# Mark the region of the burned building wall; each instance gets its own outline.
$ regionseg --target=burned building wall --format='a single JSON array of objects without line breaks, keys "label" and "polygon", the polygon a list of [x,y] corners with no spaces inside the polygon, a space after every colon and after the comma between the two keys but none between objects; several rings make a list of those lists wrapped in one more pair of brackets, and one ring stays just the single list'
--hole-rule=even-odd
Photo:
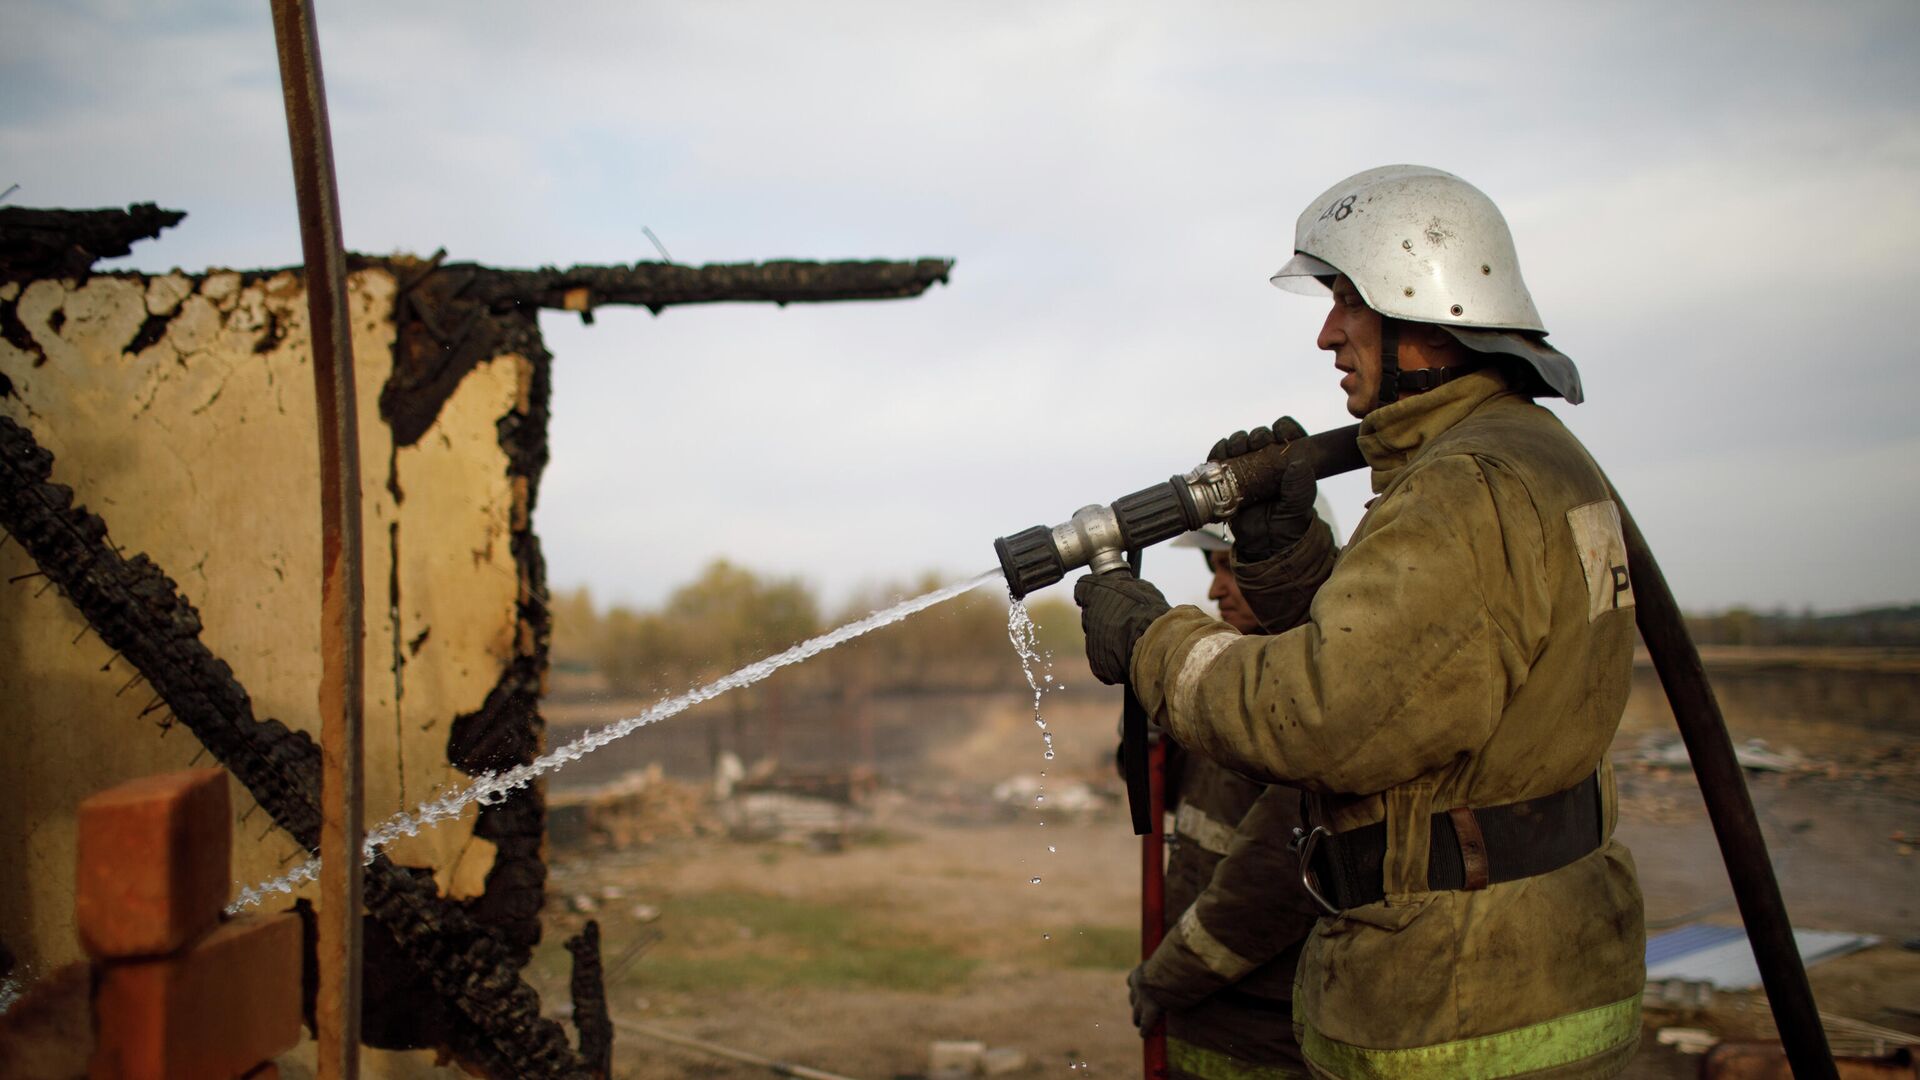
[{"label": "burned building wall", "polygon": [[[320,551],[317,459],[305,291],[298,273],[101,274],[0,284],[0,410],[53,455],[52,478],[106,523],[108,543],[127,554],[144,551],[200,613],[201,639],[251,697],[254,716],[317,734]],[[348,300],[359,400],[366,572],[366,820],[374,824],[466,779],[469,770],[517,760],[538,744],[537,685],[544,658],[541,569],[529,517],[545,449],[545,356],[537,341],[481,340],[500,349],[466,357],[426,402],[411,402],[409,439],[397,439],[381,408],[406,336],[395,310],[417,267],[403,260],[361,266],[349,278]],[[72,920],[74,808],[85,795],[127,778],[206,762],[203,747],[15,542],[0,548],[0,684],[9,751],[1,755],[0,938],[30,972],[78,958]],[[540,890],[538,795],[490,809],[477,832],[473,813],[390,848],[394,863],[431,870],[436,891],[502,926],[521,948],[529,944]],[[305,857],[304,849],[237,787],[233,874],[237,886],[267,881]]]},{"label": "burned building wall", "polygon": [[[318,474],[304,290],[298,271],[93,274],[91,267],[184,217],[143,203],[121,211],[0,208],[0,609],[0,717],[11,742],[1,760],[0,964],[41,975],[77,953],[72,927],[74,808],[86,794],[124,779],[215,759],[237,783],[234,886],[260,884],[318,850],[319,747],[313,737],[320,668]],[[530,762],[542,745],[539,705],[549,630],[542,557],[530,523],[546,452],[550,363],[535,318],[542,307],[591,314],[605,303],[663,307],[726,301],[789,303],[909,298],[948,278],[951,260],[549,267],[530,271],[447,264],[433,260],[349,258],[349,328],[357,372],[364,504],[367,818],[374,826],[476,773]],[[370,1046],[431,1048],[435,1054],[374,1058],[372,1075],[412,1075],[448,1058],[485,1076],[577,1078],[593,1071],[519,973],[539,937],[545,799],[537,786],[391,847],[367,866],[363,1038]]]}]

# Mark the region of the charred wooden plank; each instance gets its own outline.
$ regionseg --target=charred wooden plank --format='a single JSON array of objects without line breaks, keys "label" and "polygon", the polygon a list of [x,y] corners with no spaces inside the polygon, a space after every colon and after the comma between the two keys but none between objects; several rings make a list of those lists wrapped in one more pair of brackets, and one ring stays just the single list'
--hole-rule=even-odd
[{"label": "charred wooden plank", "polygon": [[0,207],[0,282],[48,278],[85,277],[96,260],[128,255],[134,242],[155,237],[187,216],[184,211],[164,210],[151,203],[139,203],[123,209],[72,210]]},{"label": "charred wooden plank", "polygon": [[596,920],[588,920],[580,933],[568,939],[564,944],[572,958],[570,989],[573,1008],[573,1023],[579,1033],[579,1052],[600,1080],[611,1075],[613,1030],[608,1009],[601,958],[599,927]]},{"label": "charred wooden plank", "polygon": [[948,279],[952,260],[925,258],[911,261],[776,262],[693,266],[666,263],[517,270],[492,269],[469,263],[441,264],[394,259],[389,265],[399,279],[409,282],[398,300],[394,369],[380,397],[380,411],[391,427],[396,446],[410,446],[423,437],[460,381],[478,365],[506,353],[547,358],[535,318],[541,309],[573,310],[589,316],[595,306],[638,305],[657,313],[670,306],[720,302],[812,303],[911,298]]},{"label": "charred wooden plank", "polygon": [[694,266],[663,262],[605,266],[578,265],[564,269],[491,270],[475,283],[469,295],[491,305],[516,304],[584,312],[609,304],[643,306],[657,313],[668,306],[720,302],[807,303],[908,298],[920,295],[934,284],[947,282],[953,260],[924,258],[911,261],[862,260],[829,262],[793,260]]}]

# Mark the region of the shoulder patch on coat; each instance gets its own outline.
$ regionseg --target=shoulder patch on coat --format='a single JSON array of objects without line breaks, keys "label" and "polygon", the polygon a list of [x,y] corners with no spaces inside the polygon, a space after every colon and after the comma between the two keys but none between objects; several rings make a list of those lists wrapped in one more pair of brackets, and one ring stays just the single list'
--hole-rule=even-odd
[{"label": "shoulder patch on coat", "polygon": [[1610,499],[1572,508],[1566,515],[1587,581],[1589,601],[1589,623],[1608,612],[1632,607],[1634,603],[1622,526],[1617,505]]}]

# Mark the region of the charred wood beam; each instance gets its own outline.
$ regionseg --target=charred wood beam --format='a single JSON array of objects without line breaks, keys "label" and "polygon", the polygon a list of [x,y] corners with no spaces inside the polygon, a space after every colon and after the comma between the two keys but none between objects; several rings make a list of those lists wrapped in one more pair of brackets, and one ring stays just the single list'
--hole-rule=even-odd
[{"label": "charred wood beam", "polygon": [[85,276],[96,260],[130,254],[132,243],[155,237],[187,216],[184,211],[164,210],[148,202],[122,209],[71,210],[0,207],[0,282]]},{"label": "charred wood beam", "polygon": [[[104,521],[74,502],[70,488],[51,482],[52,456],[19,424],[0,415],[0,527],[15,538],[106,643],[152,685],[171,712],[245,785],[258,803],[310,853],[318,848],[320,824],[318,805],[319,751],[311,738],[274,720],[255,721],[250,699],[229,668],[199,641],[200,619],[172,581],[143,553],[126,560],[108,541]],[[589,1074],[558,1023],[540,1018],[538,994],[520,978],[510,947],[462,907],[439,897],[430,871],[397,867],[381,856],[366,871],[367,911],[457,1015],[450,1032],[453,1053],[492,1076],[584,1078]]]},{"label": "charred wood beam", "polygon": [[599,928],[596,920],[588,920],[580,933],[568,939],[564,944],[572,958],[570,985],[574,1024],[579,1033],[579,1052],[599,1080],[604,1080],[611,1075],[613,1030],[608,1008],[601,957]]},{"label": "charred wood beam", "polygon": [[514,304],[588,312],[594,307],[612,304],[642,306],[656,313],[669,306],[719,302],[770,302],[778,304],[909,298],[920,295],[935,283],[947,283],[953,260],[921,259],[913,261],[772,261],[763,263],[711,264],[699,267],[670,263],[548,268],[530,271],[489,270],[475,283],[474,298],[495,306]]},{"label": "charred wood beam", "polygon": [[391,428],[396,446],[411,446],[424,435],[455,388],[474,367],[506,352],[544,356],[535,315],[543,308],[577,311],[589,319],[595,306],[634,304],[658,313],[668,306],[732,301],[780,304],[911,298],[948,279],[952,260],[821,262],[788,261],[696,267],[665,263],[530,270],[498,270],[465,263],[442,265],[437,257],[425,263],[395,258],[385,264],[403,284],[396,309],[397,332],[394,369],[380,396],[380,412]]},{"label": "charred wood beam", "polygon": [[484,1075],[502,1078],[536,1077],[587,1080],[593,1074],[573,1050],[560,1023],[540,1017],[540,995],[520,977],[508,947],[460,906],[440,898],[430,870],[394,867],[383,855],[367,868],[365,894],[369,913],[394,939],[402,952],[427,974],[442,1001],[458,1010],[453,1051]]}]

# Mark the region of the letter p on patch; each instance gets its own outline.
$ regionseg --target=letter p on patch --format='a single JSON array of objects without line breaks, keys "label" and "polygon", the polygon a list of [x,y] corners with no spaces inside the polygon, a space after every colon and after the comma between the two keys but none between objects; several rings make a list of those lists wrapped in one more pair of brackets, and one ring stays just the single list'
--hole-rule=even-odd
[{"label": "letter p on patch", "polygon": [[1610,499],[1572,508],[1566,515],[1581,562],[1588,588],[1589,602],[1589,623],[1608,612],[1631,608],[1634,603],[1623,531],[1617,505]]}]

